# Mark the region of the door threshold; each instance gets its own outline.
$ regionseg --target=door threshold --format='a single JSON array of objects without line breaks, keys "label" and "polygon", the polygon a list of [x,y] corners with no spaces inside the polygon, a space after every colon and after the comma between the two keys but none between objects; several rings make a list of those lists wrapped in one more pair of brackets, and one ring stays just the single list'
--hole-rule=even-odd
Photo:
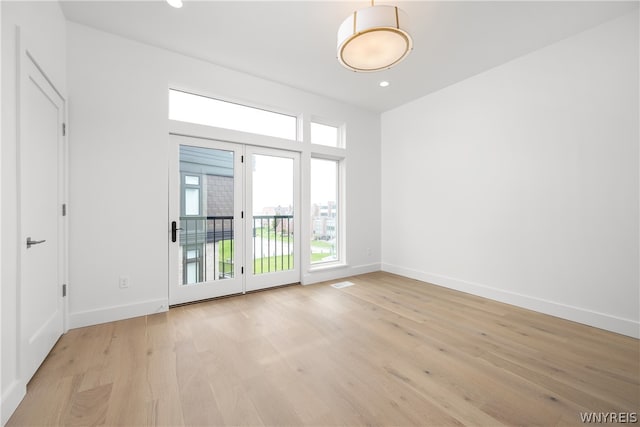
[{"label": "door threshold", "polygon": [[299,282],[295,282],[293,283],[286,284],[265,288],[261,289],[253,290],[243,293],[237,293],[215,297],[199,300],[181,303],[177,304],[169,305],[169,309],[201,303],[213,301],[235,297],[262,292],[293,286],[300,285],[302,284]]}]

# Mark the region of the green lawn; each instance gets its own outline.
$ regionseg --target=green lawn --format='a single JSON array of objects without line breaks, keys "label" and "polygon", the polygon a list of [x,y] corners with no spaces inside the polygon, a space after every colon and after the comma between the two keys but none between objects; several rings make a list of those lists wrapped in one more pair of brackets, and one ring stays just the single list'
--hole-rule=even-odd
[{"label": "green lawn", "polygon": [[231,240],[225,240],[218,242],[218,248],[220,256],[221,257],[225,257],[223,258],[228,259],[232,258],[232,253],[233,241]]},{"label": "green lawn", "polygon": [[[260,274],[270,272],[286,270],[294,267],[294,259],[293,255],[285,255],[283,256],[276,256],[260,258],[254,260],[254,274]],[[219,255],[220,254],[219,272],[224,272],[231,273],[234,267],[232,263],[226,262],[233,258],[232,254],[233,244],[233,240],[225,240],[218,242]],[[283,239],[272,231],[268,234],[266,229],[256,229],[257,235],[267,238],[268,235],[271,240],[279,241]],[[334,245],[325,241],[316,240],[311,242],[311,247],[326,249],[330,248]],[[328,253],[311,253],[311,263],[321,262],[326,257],[331,255]]]},{"label": "green lawn", "polygon": [[320,240],[312,240],[311,242],[311,246],[317,248],[331,248],[335,245],[332,243],[330,243],[326,241]]},{"label": "green lawn", "polygon": [[313,263],[321,261],[326,257],[330,255],[329,254],[323,253],[312,253],[311,256],[311,263]]},{"label": "green lawn", "polygon": [[294,255],[285,255],[283,256],[277,256],[261,258],[254,260],[254,274],[260,274],[270,272],[281,271],[285,271],[294,268]]},{"label": "green lawn", "polygon": [[[260,258],[254,260],[254,270],[255,274],[261,274],[263,273],[293,269],[294,263],[293,255],[285,255],[283,256],[276,256]],[[220,257],[219,268],[219,272],[225,272],[229,273],[233,271],[233,264],[225,261],[230,261],[233,257],[232,251],[233,247],[233,240],[226,240],[218,242],[218,248]],[[257,229],[261,231],[259,235],[266,239],[269,234],[269,239],[280,241],[282,240],[281,236],[276,236],[276,233],[272,231],[268,234],[266,228],[263,233],[261,229]]]},{"label": "green lawn", "polygon": [[233,274],[234,264],[230,262],[226,262],[233,259],[233,240],[224,240],[219,242],[218,243],[218,247],[220,259],[218,269],[219,272],[222,273]]}]

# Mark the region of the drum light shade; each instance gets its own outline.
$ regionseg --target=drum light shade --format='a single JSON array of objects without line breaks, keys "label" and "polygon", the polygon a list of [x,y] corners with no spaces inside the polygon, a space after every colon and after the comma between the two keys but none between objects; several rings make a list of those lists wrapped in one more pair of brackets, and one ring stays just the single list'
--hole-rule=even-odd
[{"label": "drum light shade", "polygon": [[394,6],[382,5],[377,5],[356,11],[346,19],[339,28],[337,50],[339,62],[348,69],[360,72],[372,72],[390,68],[403,60],[411,51],[413,47],[412,39],[407,30],[406,25],[408,20],[406,13]]}]

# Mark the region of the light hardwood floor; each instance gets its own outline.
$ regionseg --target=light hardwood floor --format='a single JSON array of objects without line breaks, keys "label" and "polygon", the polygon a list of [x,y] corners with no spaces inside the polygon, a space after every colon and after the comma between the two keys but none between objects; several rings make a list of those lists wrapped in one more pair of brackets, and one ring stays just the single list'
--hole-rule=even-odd
[{"label": "light hardwood floor", "polygon": [[638,340],[386,273],[373,273],[348,279],[356,285],[337,290],[326,283],[309,286],[294,286],[175,308],[166,313],[72,330],[62,337],[28,386],[28,394],[7,425],[315,425],[460,425],[483,426],[518,425],[581,425],[580,412],[637,412],[640,407],[640,357]]}]

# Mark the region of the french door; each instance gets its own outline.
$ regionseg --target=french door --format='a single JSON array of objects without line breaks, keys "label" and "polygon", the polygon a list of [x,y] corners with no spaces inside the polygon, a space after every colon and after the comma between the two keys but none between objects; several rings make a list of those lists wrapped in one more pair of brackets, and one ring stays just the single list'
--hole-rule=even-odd
[{"label": "french door", "polygon": [[246,243],[245,258],[246,262],[245,291],[261,289],[300,281],[299,232],[299,221],[297,217],[299,202],[299,153],[247,146],[245,152],[248,163],[245,164],[245,204],[246,208],[245,223]]},{"label": "french door", "polygon": [[172,305],[298,282],[300,278],[298,236],[299,222],[297,218],[299,199],[299,153],[262,148],[201,138],[171,135],[172,162],[170,166],[169,249],[170,276],[169,299]]}]

